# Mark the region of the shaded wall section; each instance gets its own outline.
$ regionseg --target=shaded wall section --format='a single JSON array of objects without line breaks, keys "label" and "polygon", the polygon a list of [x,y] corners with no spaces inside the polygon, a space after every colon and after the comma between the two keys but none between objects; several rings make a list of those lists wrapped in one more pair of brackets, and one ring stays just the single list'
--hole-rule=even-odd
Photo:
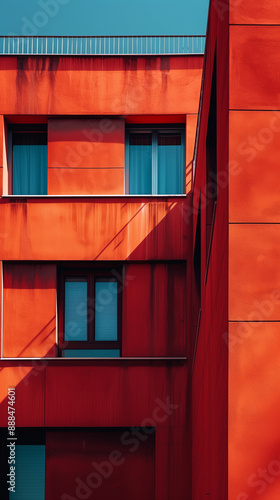
[{"label": "shaded wall section", "polygon": [[1,245],[0,258],[4,260],[114,260],[179,259],[186,259],[190,235],[185,220],[185,214],[189,210],[190,198],[157,197],[156,199],[138,197],[108,198],[103,197],[97,201],[89,198],[74,200],[70,198],[58,199],[2,199],[0,226],[0,241]]},{"label": "shaded wall section", "polygon": [[186,263],[176,261],[165,263],[153,263],[131,264],[125,265],[123,303],[123,323],[122,336],[123,343],[122,356],[186,356],[186,304],[187,300],[186,271]]},{"label": "shaded wall section", "polygon": [[193,195],[193,244],[194,265],[192,287],[193,294],[192,363],[192,487],[192,500],[199,500],[203,498],[226,499],[228,487],[227,439],[228,433],[227,423],[228,389],[228,353],[226,340],[227,336],[228,264],[228,78],[228,11],[225,4],[225,13],[222,21],[217,10],[217,3],[211,1],[209,16],[203,82],[203,89],[199,122]]},{"label": "shaded wall section", "polygon": [[[155,484],[155,430],[149,429],[148,433],[140,432],[141,440],[136,441],[129,428],[111,428],[109,429],[83,430],[55,430],[46,432],[46,500],[60,500],[64,498],[75,498],[86,494],[93,497],[97,500],[106,500],[113,495],[124,500],[140,500],[144,498],[148,500],[154,500]],[[72,496],[67,497],[69,491]]]}]

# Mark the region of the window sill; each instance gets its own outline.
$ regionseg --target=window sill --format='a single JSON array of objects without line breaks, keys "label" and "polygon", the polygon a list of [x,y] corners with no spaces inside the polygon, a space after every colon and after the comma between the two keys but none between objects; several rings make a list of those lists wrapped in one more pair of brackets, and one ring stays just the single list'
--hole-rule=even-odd
[{"label": "window sill", "polygon": [[9,362],[15,362],[19,363],[26,362],[36,363],[35,370],[39,361],[46,364],[50,362],[55,363],[61,362],[65,363],[73,361],[90,361],[95,362],[104,361],[118,361],[122,362],[127,361],[144,361],[142,362],[151,361],[186,361],[189,359],[186,357],[47,357],[43,358],[37,357],[28,358],[18,357],[13,357],[11,358],[5,357],[0,359],[0,363]]},{"label": "window sill", "polygon": [[2,195],[1,197],[5,199],[19,199],[40,198],[38,199],[53,198],[57,199],[64,198],[172,198],[185,198],[189,195],[185,194],[151,194],[147,195],[147,194],[142,195],[128,194],[115,194],[117,195],[104,194],[96,195],[92,194],[88,195],[84,194],[72,195],[74,194],[56,195],[51,194],[49,195]]}]

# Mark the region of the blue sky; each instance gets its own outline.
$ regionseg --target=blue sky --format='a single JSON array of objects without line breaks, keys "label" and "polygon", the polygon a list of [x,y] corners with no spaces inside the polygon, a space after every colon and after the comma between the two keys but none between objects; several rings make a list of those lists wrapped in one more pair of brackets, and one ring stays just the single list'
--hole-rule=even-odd
[{"label": "blue sky", "polygon": [[171,35],[184,34],[188,35],[205,34],[206,28],[209,0],[84,0],[7,0],[1,5],[0,35],[67,35],[71,36],[80,35]]}]

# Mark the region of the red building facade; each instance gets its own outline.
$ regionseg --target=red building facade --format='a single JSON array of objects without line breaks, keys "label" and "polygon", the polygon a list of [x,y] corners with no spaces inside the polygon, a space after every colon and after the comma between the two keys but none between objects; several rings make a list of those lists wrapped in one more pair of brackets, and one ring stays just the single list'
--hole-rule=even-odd
[{"label": "red building facade", "polygon": [[[2,440],[11,444],[6,423],[14,421],[9,388],[15,389],[16,447],[15,492],[8,492],[6,477],[10,473],[9,450],[3,453],[2,498],[37,499],[110,498],[183,499],[191,487],[190,375],[187,358],[191,353],[191,338],[187,333],[191,328],[191,269],[192,236],[186,219],[191,209],[191,172],[203,61],[203,55],[128,56],[36,55],[1,55],[1,146],[2,156],[1,241],[2,309],[1,414]],[[146,176],[134,170],[138,164],[151,170]],[[177,164],[178,172],[170,172],[169,154]]]},{"label": "red building facade", "polygon": [[[1,498],[48,500],[106,499],[201,500],[207,497],[217,500],[274,500],[279,494],[280,459],[278,423],[279,405],[278,330],[280,295],[278,281],[278,171],[279,95],[278,88],[279,2],[256,4],[238,1],[210,3],[205,54],[185,55],[183,47],[165,52],[121,55],[73,53],[49,53],[47,39],[40,55],[26,46],[2,45],[0,80],[1,86],[0,133],[1,167],[0,233],[1,243],[1,368],[0,372],[1,478]],[[13,442],[15,446],[16,494],[8,491],[13,479]]]}]

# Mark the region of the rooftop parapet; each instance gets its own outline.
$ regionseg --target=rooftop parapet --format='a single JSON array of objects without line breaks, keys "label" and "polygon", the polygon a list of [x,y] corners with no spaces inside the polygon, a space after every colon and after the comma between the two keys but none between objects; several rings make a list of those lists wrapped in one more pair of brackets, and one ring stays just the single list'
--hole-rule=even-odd
[{"label": "rooftop parapet", "polygon": [[0,36],[0,55],[66,55],[74,56],[78,55],[89,56],[95,55],[100,56],[131,55],[135,56],[142,55],[195,55],[204,54],[205,42],[205,36],[200,35],[192,36],[177,35],[177,36],[83,36],[74,37],[62,36],[57,37],[51,36]]}]

